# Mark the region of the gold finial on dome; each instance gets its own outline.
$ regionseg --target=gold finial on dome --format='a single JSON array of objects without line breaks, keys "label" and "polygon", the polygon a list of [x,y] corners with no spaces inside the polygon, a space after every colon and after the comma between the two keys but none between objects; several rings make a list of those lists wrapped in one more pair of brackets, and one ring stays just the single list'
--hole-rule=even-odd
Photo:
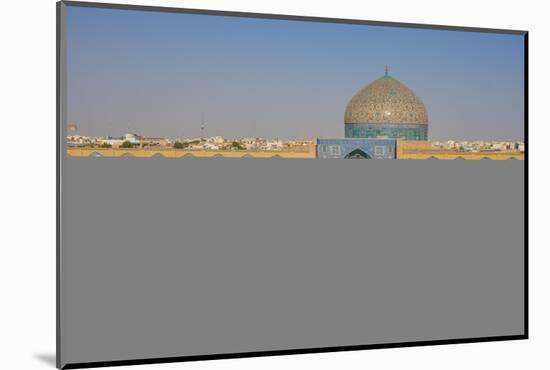
[{"label": "gold finial on dome", "polygon": [[385,76],[388,76],[388,66],[386,63],[385,68]]}]

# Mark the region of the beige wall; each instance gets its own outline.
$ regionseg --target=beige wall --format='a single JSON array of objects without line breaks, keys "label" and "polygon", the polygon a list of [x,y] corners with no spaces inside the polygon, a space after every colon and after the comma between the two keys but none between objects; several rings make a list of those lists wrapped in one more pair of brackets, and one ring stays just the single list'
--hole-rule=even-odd
[{"label": "beige wall", "polygon": [[[214,157],[237,158],[249,157],[258,158],[270,158],[274,157],[289,158],[316,158],[316,146],[313,144],[305,147],[298,147],[275,151],[255,150],[199,150],[163,148],[67,148],[68,155],[74,157],[87,157],[95,155],[99,155],[105,157],[120,157],[124,156],[145,157],[161,156],[171,158],[177,158],[189,155],[196,157]],[[475,160],[488,159],[495,160],[524,159],[524,153],[514,151],[512,152],[464,152],[434,148],[429,141],[398,141],[397,146],[397,159],[416,159],[420,160],[431,159],[444,159],[449,160],[458,159]]]},{"label": "beige wall", "polygon": [[398,141],[396,153],[397,155],[397,159],[416,159],[420,160],[431,159],[437,159],[452,160],[456,159],[475,160],[489,159],[492,160],[507,160],[511,159],[522,160],[524,159],[524,153],[515,151],[505,152],[496,151],[492,152],[466,152],[434,148],[430,141]]},{"label": "beige wall", "polygon": [[298,147],[275,151],[251,150],[198,150],[184,149],[162,148],[67,148],[67,155],[74,157],[87,157],[97,155],[105,157],[120,157],[124,156],[145,157],[160,156],[172,158],[177,158],[189,155],[196,157],[216,157],[241,158],[249,156],[256,158],[269,158],[273,157],[290,158],[316,158],[316,145],[310,145],[305,147]]}]

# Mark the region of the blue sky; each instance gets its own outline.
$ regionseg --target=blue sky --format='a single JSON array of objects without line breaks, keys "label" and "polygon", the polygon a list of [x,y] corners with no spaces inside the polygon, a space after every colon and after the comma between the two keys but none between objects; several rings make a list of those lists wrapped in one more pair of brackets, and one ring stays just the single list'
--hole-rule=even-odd
[{"label": "blue sky", "polygon": [[524,75],[523,36],[512,35],[338,24],[122,10],[84,8],[69,6],[67,25],[68,120],[78,125],[80,134],[99,135],[118,135],[130,131],[151,136],[199,136],[202,116],[206,122],[205,135],[281,137],[344,137],[343,117],[347,102],[361,88],[384,74],[384,65],[388,63],[391,75],[407,85],[422,99],[429,112],[429,138],[482,139],[510,140],[523,139],[524,108],[523,93]]}]

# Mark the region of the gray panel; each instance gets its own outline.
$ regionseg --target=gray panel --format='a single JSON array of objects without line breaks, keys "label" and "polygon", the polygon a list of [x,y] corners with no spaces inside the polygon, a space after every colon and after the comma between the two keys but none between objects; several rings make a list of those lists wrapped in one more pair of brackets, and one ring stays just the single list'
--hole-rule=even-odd
[{"label": "gray panel", "polygon": [[108,361],[177,356],[511,335],[524,333],[524,210],[523,161],[416,161],[280,160],[128,158],[64,158],[61,293],[62,363]]}]

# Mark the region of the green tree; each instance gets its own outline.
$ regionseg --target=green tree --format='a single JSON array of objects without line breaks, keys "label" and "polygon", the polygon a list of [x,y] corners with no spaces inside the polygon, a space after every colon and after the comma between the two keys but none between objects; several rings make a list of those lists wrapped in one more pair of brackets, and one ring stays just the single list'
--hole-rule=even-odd
[{"label": "green tree", "polygon": [[234,149],[241,150],[245,149],[239,142],[235,141],[233,141],[231,145],[232,148]]},{"label": "green tree", "polygon": [[101,144],[100,147],[101,148],[112,148],[112,145],[106,142],[105,142]]},{"label": "green tree", "polygon": [[123,142],[120,147],[123,148],[132,148],[135,146],[129,141],[127,140]]},{"label": "green tree", "polygon": [[173,144],[173,148],[176,149],[184,149],[185,147],[185,145],[181,142],[177,141]]}]

